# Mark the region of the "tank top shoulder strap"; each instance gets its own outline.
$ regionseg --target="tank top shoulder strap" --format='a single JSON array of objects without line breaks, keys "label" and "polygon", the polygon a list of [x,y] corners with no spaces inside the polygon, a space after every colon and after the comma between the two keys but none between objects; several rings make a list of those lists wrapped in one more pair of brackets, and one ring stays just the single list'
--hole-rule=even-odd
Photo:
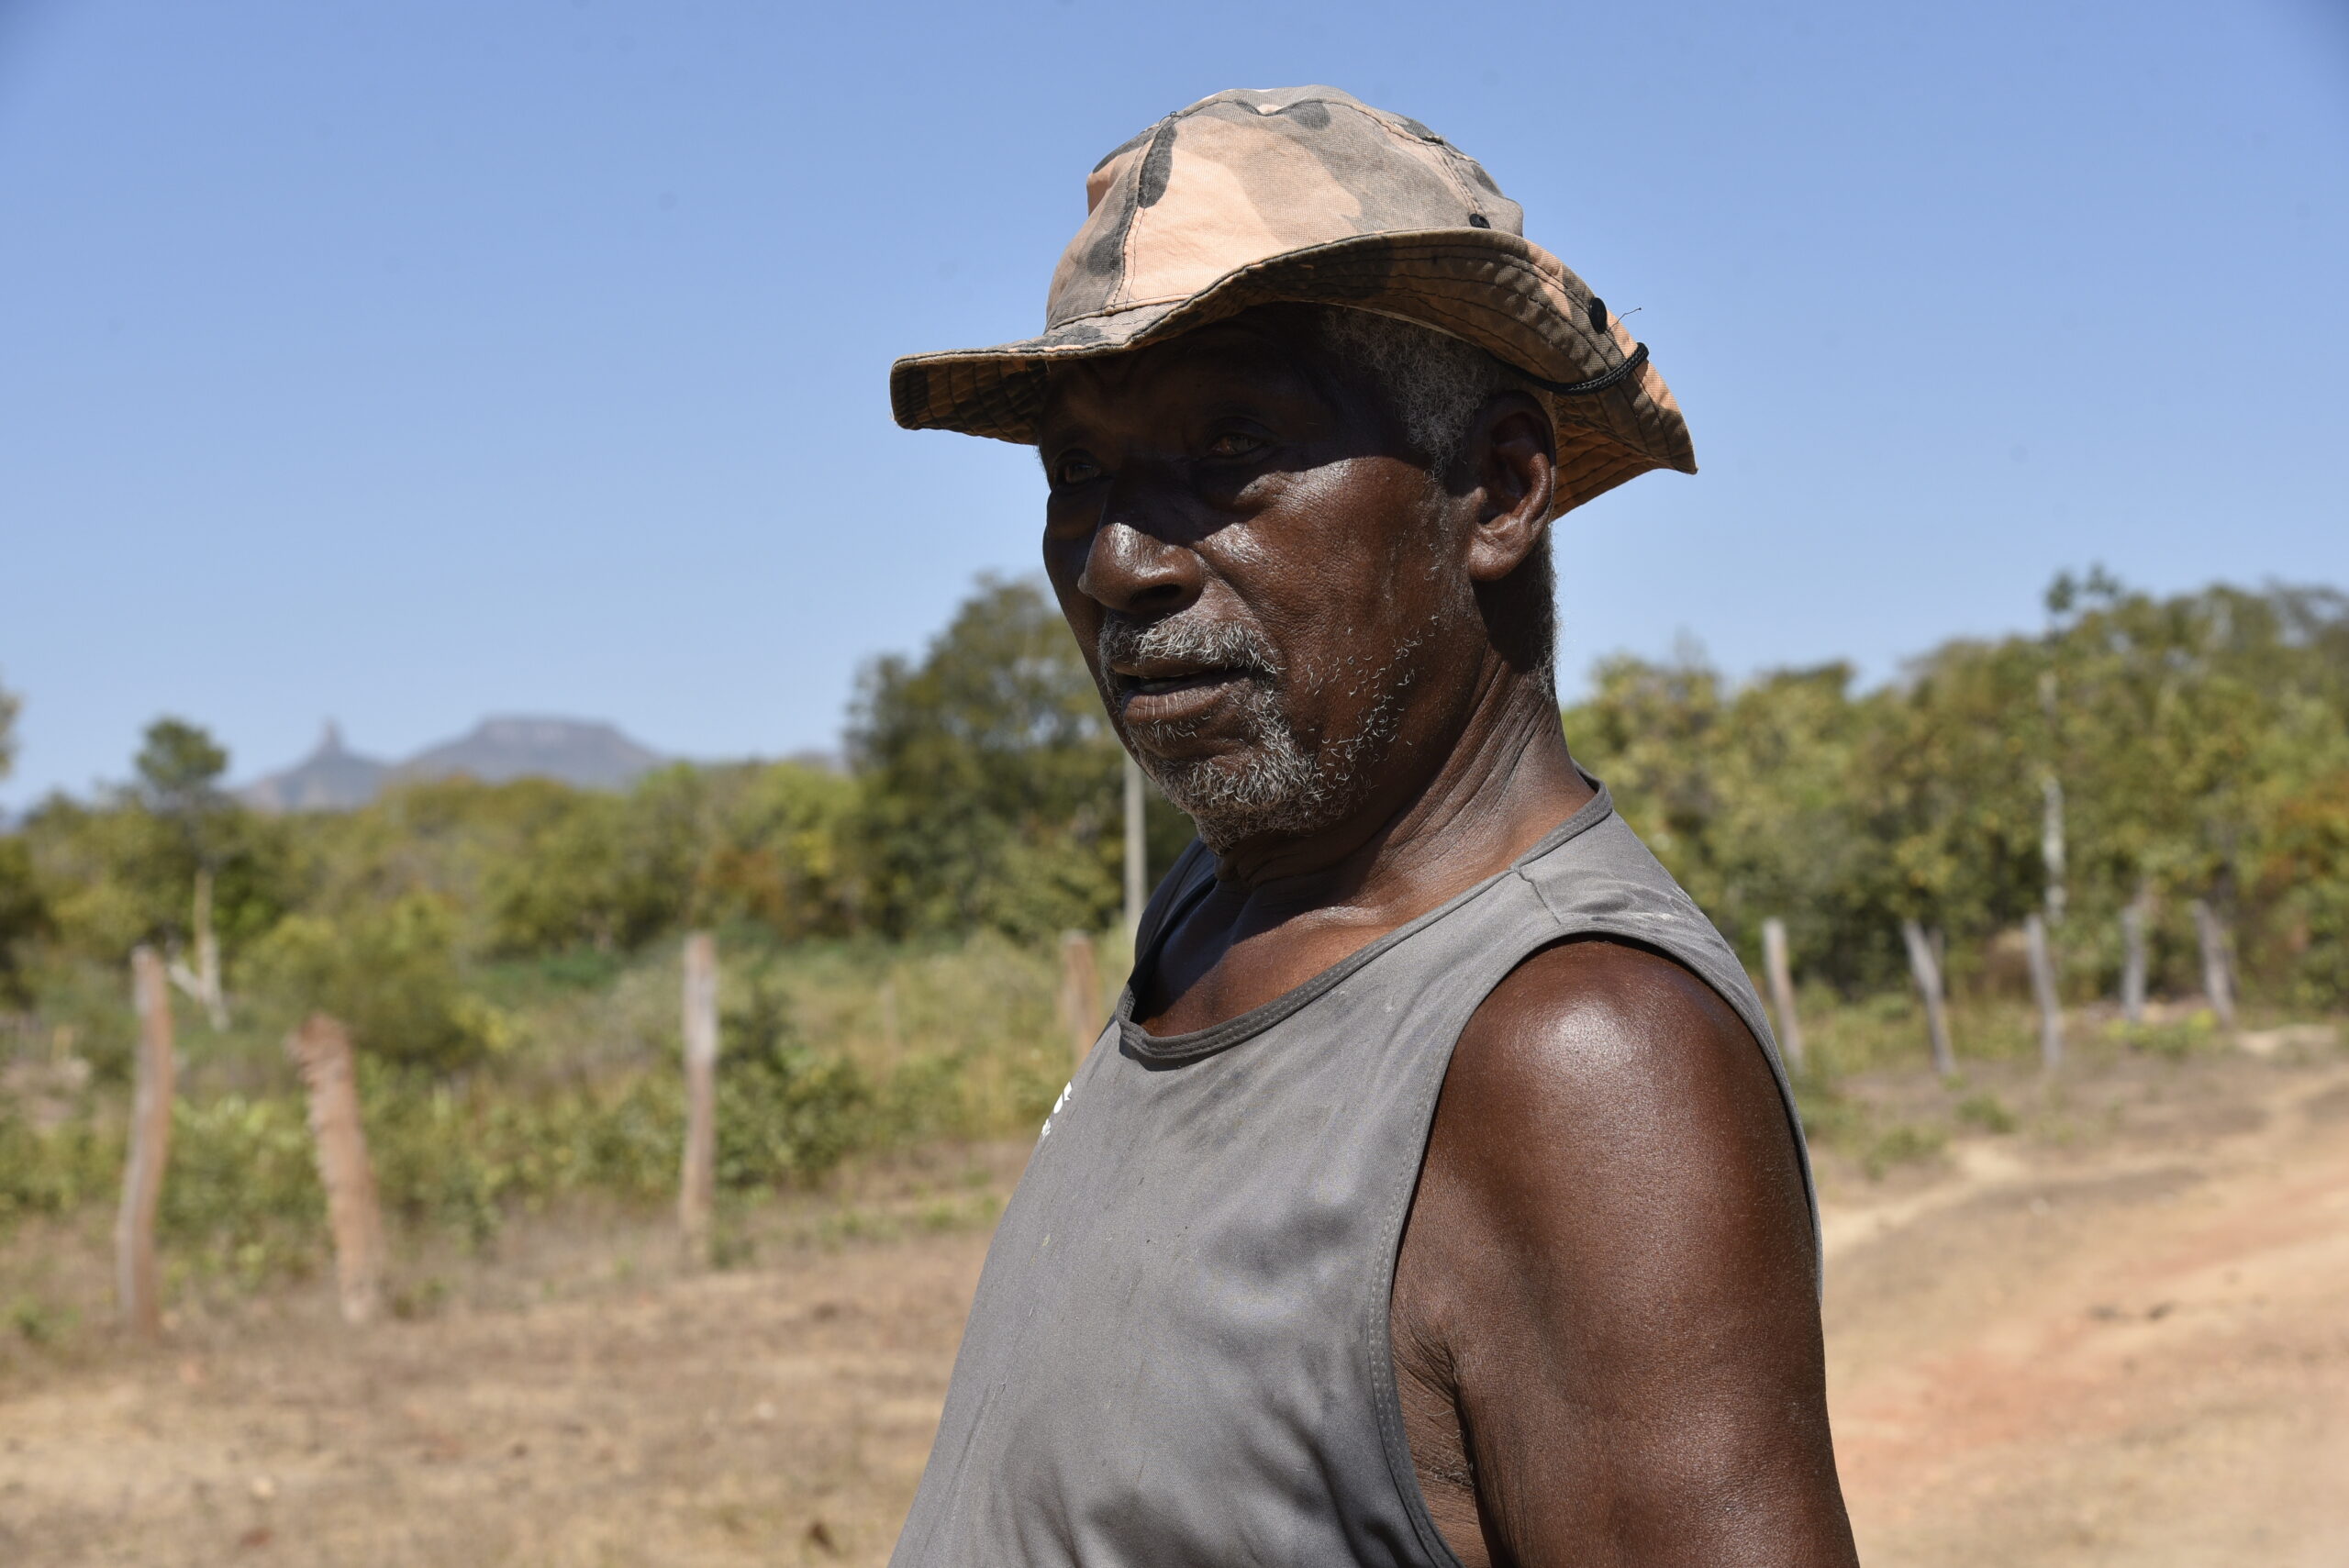
[{"label": "tank top shoulder strap", "polygon": [[1538,847],[1514,868],[1538,899],[1547,917],[1517,936],[1526,955],[1560,940],[1586,935],[1623,940],[1658,951],[1705,982],[1740,1018],[1760,1048],[1775,1082],[1793,1142],[1812,1227],[1815,1272],[1824,1273],[1817,1195],[1793,1085],[1779,1051],[1768,1015],[1735,950],[1613,807],[1605,788],[1599,785],[1599,817],[1586,828]]}]

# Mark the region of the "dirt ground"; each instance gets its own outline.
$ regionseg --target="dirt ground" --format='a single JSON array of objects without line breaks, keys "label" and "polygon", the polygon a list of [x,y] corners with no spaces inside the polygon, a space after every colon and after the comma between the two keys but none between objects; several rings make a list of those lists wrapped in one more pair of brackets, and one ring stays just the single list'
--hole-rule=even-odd
[{"label": "dirt ground", "polygon": [[[0,1562],[35,1564],[708,1564],[883,1562],[923,1460],[991,1216],[1021,1150],[941,1151],[767,1216],[744,1237],[749,1261],[701,1276],[655,1264],[663,1239],[641,1222],[519,1228],[495,1258],[438,1273],[416,1316],[351,1334],[332,1319],[322,1282],[225,1307],[183,1309],[165,1347],[136,1351],[99,1333],[0,1370]],[[1872,1564],[2349,1565],[2349,1056],[2332,1048],[2164,1062],[2123,1058],[2051,1092],[2021,1072],[1978,1079],[2019,1108],[2015,1130],[1970,1137],[1876,1180],[1825,1159],[1831,1395],[1842,1471],[1865,1562]],[[1951,1092],[1899,1082],[1879,1091],[1886,1106]]]},{"label": "dirt ground", "polygon": [[2288,1068],[2236,1060],[2118,1084],[2097,1135],[2065,1150],[1990,1139],[1959,1144],[1939,1177],[1899,1195],[1844,1194],[1828,1211],[1827,1334],[1838,1454],[1865,1561],[1874,1564],[2130,1564],[2132,1568],[2258,1563],[2269,1568],[2339,1568],[2349,1563],[2349,1073],[2338,1060]]}]

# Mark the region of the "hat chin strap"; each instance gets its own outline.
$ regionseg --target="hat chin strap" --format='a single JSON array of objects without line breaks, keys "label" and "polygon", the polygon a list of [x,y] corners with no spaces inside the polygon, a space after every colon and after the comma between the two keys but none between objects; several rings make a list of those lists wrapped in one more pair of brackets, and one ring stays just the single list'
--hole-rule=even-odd
[{"label": "hat chin strap", "polygon": [[1584,381],[1569,383],[1552,381],[1520,371],[1531,384],[1555,395],[1581,395],[1598,393],[1612,387],[1631,375],[1648,361],[1648,347],[1643,343],[1637,343],[1621,363],[1598,376]]}]

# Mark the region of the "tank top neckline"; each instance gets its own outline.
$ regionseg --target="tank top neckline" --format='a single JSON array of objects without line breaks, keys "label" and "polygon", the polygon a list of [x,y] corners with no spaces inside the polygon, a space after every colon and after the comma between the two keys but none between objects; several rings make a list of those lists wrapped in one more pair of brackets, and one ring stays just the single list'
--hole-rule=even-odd
[{"label": "tank top neckline", "polygon": [[1176,1066],[1224,1051],[1261,1034],[1307,1007],[1377,958],[1472,902],[1612,815],[1611,796],[1604,784],[1584,773],[1595,795],[1507,867],[1461,892],[1442,904],[1368,943],[1277,997],[1206,1029],[1165,1036],[1152,1035],[1133,1018],[1138,978],[1155,970],[1161,948],[1174,927],[1214,883],[1211,875],[1175,894],[1136,963],[1118,1003],[1114,1018],[1125,1052],[1148,1065]]}]

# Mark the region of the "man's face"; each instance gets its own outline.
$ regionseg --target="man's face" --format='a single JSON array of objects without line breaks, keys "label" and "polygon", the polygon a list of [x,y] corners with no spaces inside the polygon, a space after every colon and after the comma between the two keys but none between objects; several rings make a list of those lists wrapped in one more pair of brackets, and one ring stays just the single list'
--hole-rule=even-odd
[{"label": "man's face", "polygon": [[1219,851],[1258,835],[1303,836],[1347,818],[1390,784],[1434,767],[1448,751],[1472,696],[1485,643],[1472,587],[1455,555],[1453,501],[1412,456],[1374,389],[1347,384],[1319,350],[1304,312],[1271,306],[1139,352],[1072,364],[1054,373],[1038,443],[1051,487],[1044,541],[1045,567],[1119,730],[1142,766]]}]

